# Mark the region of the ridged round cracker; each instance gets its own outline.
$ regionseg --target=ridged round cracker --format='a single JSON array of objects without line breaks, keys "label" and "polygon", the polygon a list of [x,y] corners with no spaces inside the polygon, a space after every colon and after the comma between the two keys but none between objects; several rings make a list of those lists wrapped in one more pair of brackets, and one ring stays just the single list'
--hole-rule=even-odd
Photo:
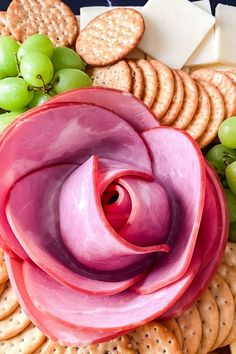
[{"label": "ridged round cracker", "polygon": [[234,268],[236,271],[236,243],[230,242],[228,242],[226,246],[222,262],[227,265]]},{"label": "ridged round cracker", "polygon": [[76,49],[85,62],[93,66],[105,66],[113,64],[124,58],[137,46],[143,35],[145,28],[144,20],[141,14],[136,10],[129,8],[118,8],[106,12],[97,17],[90,22],[86,28],[81,31],[76,42]]},{"label": "ridged round cracker", "polygon": [[181,70],[177,70],[177,72],[180,76],[183,82],[184,90],[184,98],[182,106],[176,118],[173,123],[173,126],[183,129],[186,128],[191,121],[196,111],[198,103],[198,93],[196,85],[194,81],[189,74],[188,74]]},{"label": "ridged round cracker", "polygon": [[0,298],[0,320],[2,320],[15,311],[15,310],[19,305],[17,298],[9,281],[7,281],[5,285],[4,290],[1,295]]},{"label": "ridged round cracker", "polygon": [[13,337],[17,335],[21,332],[30,324],[30,320],[29,319],[23,311],[20,306],[14,311],[14,312],[4,319],[0,321],[0,340],[6,340]]},{"label": "ridged round cracker", "polygon": [[55,45],[60,46],[73,46],[78,35],[78,23],[76,17],[69,7],[60,0],[13,0],[10,4],[7,10],[7,17],[9,26],[13,36],[20,42],[22,42],[28,37],[37,33],[42,33],[48,36]]},{"label": "ridged round cracker", "polygon": [[160,121],[162,125],[171,125],[174,121],[179,113],[183,103],[184,97],[184,91],[182,79],[180,77],[178,73],[173,70],[172,73],[173,73],[174,81],[174,93],[172,101],[167,111],[161,119]]},{"label": "ridged round cracker", "polygon": [[7,17],[7,13],[4,11],[0,11],[0,35],[3,36],[11,36],[11,32],[8,24]]},{"label": "ridged round cracker", "polygon": [[182,338],[182,334],[179,326],[176,320],[175,319],[171,319],[164,322],[161,324],[163,325],[175,336],[178,341],[180,345],[180,348],[182,348],[183,341]]},{"label": "ridged round cracker", "polygon": [[144,325],[129,333],[129,335],[133,347],[136,352],[144,354],[147,353],[157,353],[174,354],[172,353],[178,354],[182,353],[179,343],[175,336],[164,326],[160,324],[153,321],[145,325]]},{"label": "ridged round cracker", "polygon": [[217,135],[219,127],[223,121],[225,116],[225,108],[223,98],[219,90],[213,85],[205,81],[201,80],[197,80],[204,88],[206,91],[209,97],[211,106],[211,114],[209,122],[205,131],[202,135],[198,140],[198,144],[199,144],[201,148],[203,148],[213,141]]},{"label": "ridged round cracker", "polygon": [[183,339],[183,353],[190,354],[196,354],[197,351],[201,342],[202,332],[202,325],[199,313],[196,307],[197,306],[193,306],[176,319],[179,326],[181,330]]},{"label": "ridged round cracker", "polygon": [[235,312],[235,306],[234,299],[229,287],[222,277],[216,274],[213,279],[209,286],[209,290],[214,298],[217,304],[219,312],[220,319],[218,336],[213,346],[212,350],[218,348],[224,341],[229,334],[233,324]]},{"label": "ridged round cracker", "polygon": [[[221,265],[218,270],[218,274],[223,278],[228,285],[234,298],[234,301],[236,305],[236,270],[235,270],[231,267],[225,264],[221,264]],[[230,344],[236,341],[236,311],[235,314],[233,324],[229,334],[221,345],[221,346],[225,346]]]},{"label": "ridged round cracker", "polygon": [[99,86],[112,88],[126,91],[131,92],[132,86],[132,80],[131,71],[129,66],[126,61],[122,60],[115,64],[110,66],[104,67],[88,67],[86,71],[87,71],[88,75],[92,78],[93,84],[95,86]]},{"label": "ridged round cracker", "polygon": [[198,104],[197,109],[190,123],[185,129],[185,130],[188,134],[192,136],[192,138],[196,140],[202,136],[202,135],[205,131],[209,122],[211,115],[211,105],[209,97],[205,89],[198,83],[196,83],[198,91]]},{"label": "ridged round cracker", "polygon": [[138,59],[136,62],[139,67],[142,71],[144,79],[144,90],[142,99],[145,104],[149,107],[151,107],[152,106],[156,96],[158,87],[158,81],[156,72],[152,65],[146,60],[144,59]]},{"label": "ridged round cracker", "polygon": [[133,95],[140,99],[142,98],[144,90],[144,79],[142,71],[138,66],[136,62],[135,61],[130,59],[129,61],[128,59],[128,64],[130,68],[131,72],[132,80],[132,89],[131,91]]},{"label": "ridged round cracker", "polygon": [[6,266],[5,261],[4,253],[3,250],[0,249],[0,284],[1,284],[5,283],[8,279],[8,275]]},{"label": "ridged round cracker", "polygon": [[223,73],[228,76],[234,83],[236,86],[236,71],[227,71]]},{"label": "ridged round cracker", "polygon": [[202,336],[200,345],[198,349],[197,354],[204,354],[209,352],[213,347],[218,335],[219,329],[219,314],[218,307],[215,300],[211,294],[209,290],[206,290],[202,297],[198,300],[196,306],[199,312],[202,324]]},{"label": "ridged round cracker", "polygon": [[174,78],[171,69],[169,69],[166,65],[159,61],[155,60],[151,60],[150,62],[151,64],[154,68],[157,74],[158,86],[157,93],[153,104],[151,108],[152,110],[155,114],[158,120],[160,120],[164,115],[167,111],[170,106],[171,103],[174,95]]},{"label": "ridged round cracker", "polygon": [[12,338],[5,341],[0,341],[0,353],[3,354],[7,354],[26,353],[24,354],[32,353],[36,350],[41,346],[45,339],[45,335],[42,334],[36,327],[31,324],[22,332],[16,336]]},{"label": "ridged round cracker", "polygon": [[53,354],[51,353],[55,354],[57,353],[55,349],[56,348],[56,344],[49,339],[47,338],[42,344],[34,353],[35,354]]},{"label": "ridged round cracker", "polygon": [[128,354],[135,354],[134,350],[132,348],[131,341],[128,335],[124,335],[124,336],[118,338],[107,342],[95,345],[93,345],[85,347],[78,347],[77,353],[80,354],[102,354],[106,353],[113,354],[121,353]]},{"label": "ridged round cracker", "polygon": [[[49,353],[46,354],[52,354],[50,353],[57,354],[76,354],[80,353],[79,348],[80,347],[70,347],[55,345],[53,351]],[[84,352],[85,354],[89,353],[89,351],[88,352]]]},{"label": "ridged round cracker", "polygon": [[195,71],[191,74],[194,79],[207,81],[208,82],[212,84],[219,89],[220,92],[223,98],[225,106],[225,118],[231,117],[232,116],[236,114],[236,86],[230,78],[222,72],[213,70],[214,69],[202,69]]}]

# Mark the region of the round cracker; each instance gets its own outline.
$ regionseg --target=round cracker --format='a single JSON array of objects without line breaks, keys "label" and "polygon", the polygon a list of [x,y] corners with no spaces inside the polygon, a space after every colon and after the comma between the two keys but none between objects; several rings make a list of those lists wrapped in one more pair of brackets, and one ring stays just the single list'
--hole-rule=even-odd
[{"label": "round cracker", "polygon": [[4,290],[1,295],[0,298],[0,320],[2,320],[12,313],[14,312],[14,311],[19,305],[17,298],[9,281],[7,281],[5,285]]},{"label": "round cracker", "polygon": [[177,72],[180,76],[183,82],[184,92],[184,98],[182,106],[179,113],[173,123],[173,126],[183,129],[186,128],[191,121],[196,111],[198,103],[198,93],[196,85],[194,81],[190,76],[190,75],[181,70],[177,70]]},{"label": "round cracker", "polygon": [[94,86],[99,86],[112,88],[126,91],[131,92],[132,86],[132,80],[131,71],[129,66],[126,61],[123,60],[111,66],[103,67],[88,67],[87,72],[92,79]]},{"label": "round cracker", "polygon": [[197,354],[204,354],[209,352],[212,348],[217,338],[219,330],[219,314],[218,307],[214,299],[209,290],[206,290],[202,297],[198,301],[196,305],[199,312],[202,324],[202,336],[200,345],[198,349]]},{"label": "round cracker", "polygon": [[236,71],[227,71],[223,73],[228,76],[234,83],[236,86]]},{"label": "round cracker", "polygon": [[225,108],[223,98],[219,90],[213,85],[209,83],[202,80],[197,80],[204,88],[206,91],[209,97],[211,106],[211,113],[210,117],[209,122],[205,131],[202,135],[198,140],[198,144],[199,144],[201,148],[203,148],[213,141],[217,135],[219,127],[223,121],[225,116]]},{"label": "round cracker", "polygon": [[223,98],[225,106],[225,118],[228,118],[236,114],[236,86],[230,78],[222,72],[213,70],[214,69],[202,69],[195,71],[191,74],[194,79],[200,80],[204,80],[218,88]]},{"label": "round cracker", "polygon": [[133,95],[140,99],[141,99],[144,91],[144,78],[142,72],[142,70],[138,67],[137,63],[133,60],[128,60],[128,64],[130,68],[131,72],[132,80],[132,89],[131,91]]},{"label": "round cracker", "polygon": [[136,10],[129,8],[117,8],[104,13],[92,20],[85,29],[81,31],[76,42],[76,49],[85,62],[93,66],[105,66],[113,64],[127,56],[137,45],[142,38],[145,28],[144,20],[141,14]]},{"label": "round cracker", "polygon": [[182,338],[182,334],[179,326],[176,320],[174,319],[170,319],[172,320],[168,320],[162,323],[177,339],[180,345],[180,348],[182,348],[183,341]]},{"label": "round cracker", "polygon": [[0,340],[6,340],[13,337],[17,335],[27,327],[30,323],[30,321],[21,308],[22,307],[18,307],[14,312],[4,319],[0,321]]},{"label": "round cracker", "polygon": [[[236,302],[236,271],[231,267],[225,264],[221,264],[221,265],[218,270],[218,274],[223,278],[228,285],[234,298],[235,304]],[[235,314],[233,324],[229,334],[221,345],[221,346],[225,346],[230,344],[236,341],[236,311]]]},{"label": "round cracker", "polygon": [[55,349],[56,347],[55,343],[53,343],[48,337],[38,349],[37,347],[37,350],[33,353],[36,354],[48,354],[57,353]]},{"label": "round cracker", "polygon": [[15,354],[17,349],[17,353],[32,353],[40,347],[45,340],[46,337],[34,326],[31,324],[22,332],[16,336],[10,339],[4,341],[0,341],[0,352],[3,354]]},{"label": "round cracker", "polygon": [[8,279],[8,275],[6,266],[5,261],[4,253],[3,250],[0,249],[0,284],[1,284],[5,283]]},{"label": "round cracker", "polygon": [[158,87],[158,81],[156,72],[152,65],[146,60],[144,59],[138,59],[136,62],[139,67],[142,71],[144,79],[144,91],[142,99],[145,104],[149,107],[151,107],[152,106],[156,96]]},{"label": "round cracker", "polygon": [[7,21],[7,13],[4,11],[0,11],[0,35],[3,36],[11,36],[11,32]]},{"label": "round cracker", "polygon": [[78,35],[78,23],[76,17],[69,7],[60,0],[13,0],[10,4],[7,10],[7,17],[9,26],[13,36],[20,42],[22,42],[28,37],[34,34],[39,33],[47,35],[56,46],[73,46]]},{"label": "round cracker", "polygon": [[223,263],[229,265],[227,266],[233,267],[236,271],[236,243],[230,242],[228,242],[226,246],[223,258]]},{"label": "round cracker", "polygon": [[193,307],[186,311],[180,316],[176,319],[179,326],[181,330],[183,339],[183,353],[194,354],[196,354],[197,351],[201,342],[202,332],[202,325],[199,313],[195,305]]},{"label": "round cracker", "polygon": [[224,341],[229,334],[233,324],[235,312],[235,306],[234,299],[229,287],[222,277],[216,274],[209,287],[209,290],[214,298],[217,304],[219,312],[219,319],[220,317],[219,325],[219,329],[218,336],[213,346],[212,350],[218,348]]},{"label": "round cracker", "polygon": [[144,354],[147,353],[159,353],[174,354],[172,353],[178,354],[182,353],[179,343],[175,336],[164,326],[160,324],[153,321],[149,323],[138,328],[130,333],[129,334],[131,341],[133,347],[136,352]]},{"label": "round cracker", "polygon": [[128,335],[124,335],[124,336],[118,338],[107,342],[95,345],[93,345],[85,347],[78,347],[77,352],[79,354],[102,354],[106,353],[113,354],[121,353],[128,354],[135,354],[134,350],[132,348],[131,341]]},{"label": "round cracker", "polygon": [[184,98],[184,92],[183,83],[181,78],[177,72],[173,71],[172,71],[174,79],[174,93],[172,101],[167,111],[160,121],[162,125],[171,125],[176,118],[182,106]]},{"label": "round cracker", "polygon": [[192,138],[196,140],[201,137],[204,132],[206,129],[210,119],[211,115],[211,106],[209,97],[205,89],[198,83],[196,83],[198,91],[198,104],[197,109],[193,118],[190,123],[186,128],[185,130],[188,134],[192,136]]},{"label": "round cracker", "polygon": [[155,114],[158,120],[160,120],[164,115],[167,111],[170,106],[171,103],[174,95],[174,78],[171,69],[170,69],[164,64],[156,60],[151,60],[150,62],[151,64],[154,68],[157,74],[158,86],[157,93],[153,104],[151,108],[152,110]]}]

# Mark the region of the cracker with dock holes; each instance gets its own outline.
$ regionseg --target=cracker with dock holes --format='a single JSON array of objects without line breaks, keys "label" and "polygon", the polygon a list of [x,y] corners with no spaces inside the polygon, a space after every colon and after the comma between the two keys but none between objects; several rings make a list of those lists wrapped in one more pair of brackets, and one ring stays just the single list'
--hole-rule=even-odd
[{"label": "cracker with dock holes", "polygon": [[131,342],[131,340],[127,334],[116,339],[107,342],[89,346],[85,347],[78,347],[77,352],[77,354],[105,354],[103,353],[115,354],[119,353],[126,354],[135,354],[135,352],[132,347]]},{"label": "cracker with dock holes", "polygon": [[21,332],[30,324],[30,320],[29,319],[23,311],[20,306],[15,310],[15,311],[4,319],[0,321],[0,340],[5,340],[13,337],[17,335]]},{"label": "cracker with dock holes", "polygon": [[5,261],[4,253],[3,250],[0,249],[0,285],[4,283],[8,280],[8,275],[6,266]]},{"label": "cracker with dock holes", "polygon": [[235,269],[236,271],[236,243],[230,242],[228,242],[226,246],[222,262]]},{"label": "cracker with dock holes", "polygon": [[3,36],[11,36],[11,32],[9,27],[8,24],[7,17],[7,13],[4,11],[0,11],[0,35]]},{"label": "cracker with dock holes", "polygon": [[142,70],[140,69],[135,61],[130,59],[129,61],[128,59],[128,64],[130,68],[132,77],[132,90],[131,90],[133,95],[140,99],[142,98],[144,90],[144,78],[142,72]]},{"label": "cracker with dock holes", "polygon": [[157,75],[155,70],[153,67],[147,60],[143,59],[138,59],[136,62],[138,66],[142,71],[142,72],[144,79],[144,90],[142,99],[145,104],[150,108],[153,104],[157,93],[158,85]]},{"label": "cracker with dock holes", "polygon": [[183,339],[182,338],[182,334],[179,326],[176,320],[175,319],[171,319],[162,323],[177,339],[179,343],[181,348],[182,348]]},{"label": "cracker with dock holes", "polygon": [[9,281],[8,280],[5,284],[4,289],[0,297],[0,320],[2,320],[12,313],[14,312],[14,311],[19,305],[17,298]]}]

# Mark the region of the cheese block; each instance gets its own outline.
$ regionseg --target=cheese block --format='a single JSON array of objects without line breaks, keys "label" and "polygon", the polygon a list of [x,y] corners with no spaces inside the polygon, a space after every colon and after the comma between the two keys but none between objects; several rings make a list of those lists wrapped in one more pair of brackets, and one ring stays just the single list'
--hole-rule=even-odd
[{"label": "cheese block", "polygon": [[[89,7],[84,7],[80,8],[80,28],[81,30],[85,28],[91,20],[95,18],[96,16],[100,15],[105,12],[109,11],[112,9],[119,8],[117,7],[96,6],[91,6]],[[140,11],[141,7],[131,7],[139,11]]]},{"label": "cheese block", "polygon": [[214,25],[215,21],[214,17],[187,0],[149,0],[146,5],[142,8],[142,13],[144,17],[146,25],[146,30],[142,39],[138,47],[154,58],[162,61],[171,67],[179,69],[183,67],[186,62],[202,41]]},{"label": "cheese block", "polygon": [[236,63],[236,7],[225,5],[219,4],[216,8],[215,17],[216,15],[216,27],[215,31],[216,39],[216,44],[218,61],[226,63]]}]

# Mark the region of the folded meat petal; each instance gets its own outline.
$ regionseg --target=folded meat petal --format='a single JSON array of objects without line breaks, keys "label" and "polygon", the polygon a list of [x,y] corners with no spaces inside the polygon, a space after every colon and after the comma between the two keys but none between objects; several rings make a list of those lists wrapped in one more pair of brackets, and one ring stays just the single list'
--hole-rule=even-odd
[{"label": "folded meat petal", "polygon": [[160,128],[149,130],[142,134],[144,140],[149,148],[153,165],[153,172],[156,179],[168,193],[169,200],[172,218],[172,223],[168,242],[170,245],[170,252],[163,257],[157,259],[156,264],[148,275],[140,282],[133,287],[137,293],[146,294],[152,292],[180,279],[187,270],[192,258],[200,224],[204,205],[206,177],[205,176],[205,163],[198,145],[186,134],[178,129],[166,127],[160,127]]},{"label": "folded meat petal", "polygon": [[23,272],[24,282],[28,293],[34,305],[47,316],[51,317],[70,328],[86,329],[104,332],[119,331],[125,331],[131,329],[148,322],[159,316],[169,309],[182,295],[189,286],[195,275],[192,269],[188,270],[180,280],[151,294],[145,295],[138,295],[128,290],[122,292],[111,296],[96,296],[83,294],[77,291],[65,287],[50,277],[39,268],[29,262],[24,262],[23,267]]},{"label": "folded meat petal", "polygon": [[[94,156],[87,161],[73,172],[67,179],[63,185],[60,196],[59,208],[60,212],[60,221],[61,233],[64,244],[78,261],[92,269],[105,271],[123,269],[137,262],[141,262],[149,256],[149,254],[156,252],[168,252],[170,247],[166,244],[154,245],[146,247],[140,247],[127,241],[121,237],[115,231],[108,222],[103,211],[98,188],[99,173],[98,166],[98,159]],[[165,204],[165,199],[162,203]]]},{"label": "folded meat petal", "polygon": [[38,310],[34,305],[26,289],[24,282],[22,269],[23,263],[17,259],[6,256],[6,261],[12,286],[13,286],[20,304],[23,310],[34,324],[36,326],[46,335],[52,340],[66,346],[87,345],[99,343],[110,340],[124,334],[123,332],[118,332],[104,333],[86,330],[86,331],[75,329],[69,328],[58,321],[50,317],[45,316],[45,314]]},{"label": "folded meat petal", "polygon": [[16,183],[11,191],[6,208],[6,213],[9,224],[29,257],[42,269],[63,284],[88,293],[100,295],[107,295],[119,292],[129,287],[142,277],[143,273],[150,264],[135,265],[130,269],[125,269],[118,273],[103,273],[89,270],[80,263],[73,259],[73,257],[65,247],[61,239],[60,231],[59,210],[59,198],[62,185],[66,179],[78,166],[73,164],[62,164],[53,166],[36,171],[20,180]]},{"label": "folded meat petal", "polygon": [[115,113],[121,117],[134,127],[136,131],[140,132],[144,130],[154,128],[160,126],[160,124],[156,118],[154,114],[143,102],[139,100],[134,96],[126,92],[118,90],[99,87],[94,87],[90,88],[83,88],[78,90],[67,92],[57,95],[45,103],[48,105],[54,105],[60,103],[86,103],[91,104],[105,108]]}]

